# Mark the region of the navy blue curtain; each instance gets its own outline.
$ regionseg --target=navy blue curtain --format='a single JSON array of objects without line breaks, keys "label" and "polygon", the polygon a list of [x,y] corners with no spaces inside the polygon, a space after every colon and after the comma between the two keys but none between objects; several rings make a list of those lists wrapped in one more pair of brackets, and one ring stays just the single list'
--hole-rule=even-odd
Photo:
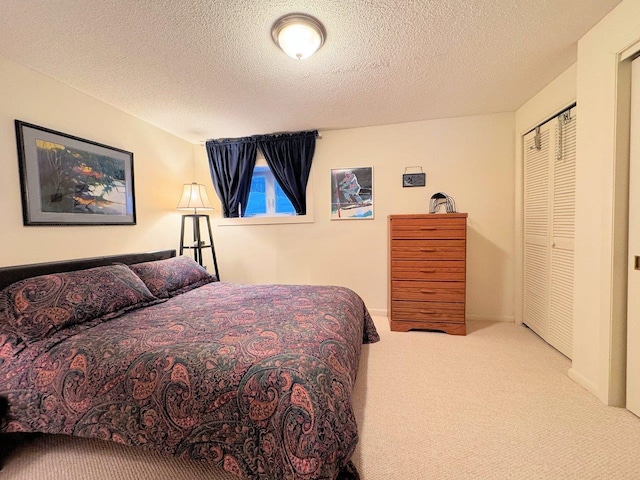
[{"label": "navy blue curtain", "polygon": [[294,207],[297,215],[306,215],[306,189],[315,148],[315,143],[318,132],[314,131],[257,136],[258,146],[262,152],[274,176]]},{"label": "navy blue curtain", "polygon": [[209,140],[205,144],[208,155],[210,169],[214,187],[221,201],[224,218],[239,217],[240,204],[242,209],[241,216],[243,216],[247,206],[253,172],[255,166],[257,151],[256,138],[247,137],[235,139]]}]

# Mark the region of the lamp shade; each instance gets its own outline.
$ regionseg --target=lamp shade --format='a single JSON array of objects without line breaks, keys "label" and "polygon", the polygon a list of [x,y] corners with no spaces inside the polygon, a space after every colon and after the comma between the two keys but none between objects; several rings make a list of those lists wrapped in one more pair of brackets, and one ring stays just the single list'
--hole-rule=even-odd
[{"label": "lamp shade", "polygon": [[289,14],[282,17],[275,22],[272,28],[272,37],[275,43],[289,56],[295,59],[302,59],[307,58],[317,51],[323,44],[326,36],[326,32],[322,23],[312,16],[304,14]]},{"label": "lamp shade", "polygon": [[194,213],[199,209],[214,209],[208,197],[205,185],[194,183],[184,185],[182,196],[178,204],[177,209],[194,209]]}]

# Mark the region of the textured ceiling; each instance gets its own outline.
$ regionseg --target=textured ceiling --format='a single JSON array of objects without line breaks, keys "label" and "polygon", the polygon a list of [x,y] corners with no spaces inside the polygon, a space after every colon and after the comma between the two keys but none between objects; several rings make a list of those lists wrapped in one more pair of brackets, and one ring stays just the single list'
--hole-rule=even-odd
[{"label": "textured ceiling", "polygon": [[[509,111],[515,110],[576,61],[577,40],[619,3],[618,0],[59,0],[0,0],[0,55],[64,83],[196,144],[206,139],[308,129],[326,130]],[[270,28],[277,18],[292,11],[312,14],[323,22],[328,33],[325,45],[312,57],[298,62],[286,56],[271,41]]]}]

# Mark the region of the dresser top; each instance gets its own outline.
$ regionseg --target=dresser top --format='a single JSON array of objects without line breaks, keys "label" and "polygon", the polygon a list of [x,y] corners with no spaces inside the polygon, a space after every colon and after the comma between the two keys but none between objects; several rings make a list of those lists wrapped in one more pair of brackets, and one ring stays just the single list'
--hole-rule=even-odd
[{"label": "dresser top", "polygon": [[412,219],[433,218],[437,217],[450,218],[465,218],[469,215],[466,213],[437,213],[433,214],[399,214],[389,215],[389,219],[397,218]]}]

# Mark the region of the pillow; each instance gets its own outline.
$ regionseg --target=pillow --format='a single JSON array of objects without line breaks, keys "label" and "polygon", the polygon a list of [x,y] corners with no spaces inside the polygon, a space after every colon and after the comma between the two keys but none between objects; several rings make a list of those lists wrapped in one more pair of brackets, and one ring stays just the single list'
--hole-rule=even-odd
[{"label": "pillow", "polygon": [[159,298],[165,298],[174,296],[191,290],[212,282],[217,281],[216,277],[209,274],[206,269],[189,257],[183,255],[163,260],[154,261],[130,265],[129,267],[139,276],[149,289],[152,294]]},{"label": "pillow", "polygon": [[13,328],[11,320],[12,315],[8,300],[4,290],[0,294],[0,357],[2,357],[2,353],[6,344],[12,339],[14,344],[22,343],[22,339]]},{"label": "pillow", "polygon": [[160,302],[158,298],[154,297],[142,281],[125,265],[112,265],[77,271],[45,275],[24,279],[6,287],[0,294],[0,304],[6,304],[4,315],[11,326],[26,342],[33,342],[49,336],[66,327],[98,318],[107,319],[115,317],[129,310]]}]

